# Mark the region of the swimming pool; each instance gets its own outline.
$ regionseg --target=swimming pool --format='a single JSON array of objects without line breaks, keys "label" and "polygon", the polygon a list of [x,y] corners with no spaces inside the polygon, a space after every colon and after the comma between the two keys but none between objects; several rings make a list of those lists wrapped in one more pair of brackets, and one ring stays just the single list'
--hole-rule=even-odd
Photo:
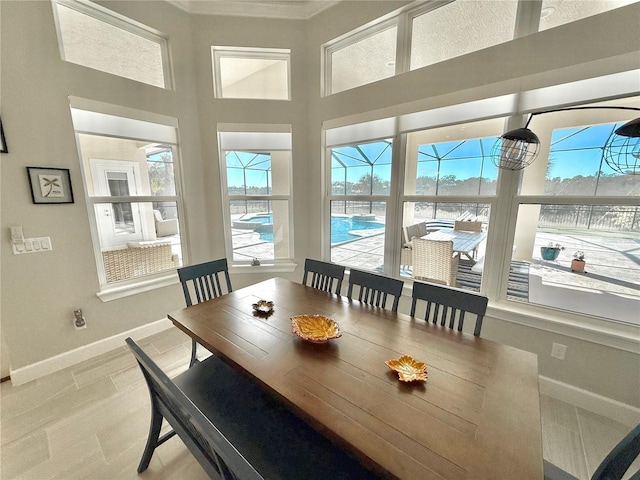
[{"label": "swimming pool", "polygon": [[[385,224],[379,222],[358,220],[351,217],[341,217],[331,216],[331,244],[337,244],[357,239],[368,235],[355,235],[348,232],[355,231],[383,229]],[[251,222],[261,224],[256,226],[255,231],[260,234],[260,239],[269,242],[273,242],[272,219],[272,215],[259,215],[247,218],[242,218],[242,222]]]}]

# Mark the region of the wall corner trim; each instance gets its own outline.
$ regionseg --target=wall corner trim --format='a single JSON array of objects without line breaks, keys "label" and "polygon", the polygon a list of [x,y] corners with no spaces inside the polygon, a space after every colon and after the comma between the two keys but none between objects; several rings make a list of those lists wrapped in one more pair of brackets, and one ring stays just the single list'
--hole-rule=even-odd
[{"label": "wall corner trim", "polygon": [[55,356],[14,370],[10,369],[10,375],[11,381],[14,386],[18,386],[71,366],[109,351],[125,346],[124,340],[128,337],[138,340],[168,329],[172,326],[171,321],[166,317],[162,319],[83,346],[60,354]]},{"label": "wall corner trim", "polygon": [[540,375],[539,380],[540,393],[564,401],[589,411],[609,418],[632,427],[640,423],[640,408],[635,407],[607,397]]}]

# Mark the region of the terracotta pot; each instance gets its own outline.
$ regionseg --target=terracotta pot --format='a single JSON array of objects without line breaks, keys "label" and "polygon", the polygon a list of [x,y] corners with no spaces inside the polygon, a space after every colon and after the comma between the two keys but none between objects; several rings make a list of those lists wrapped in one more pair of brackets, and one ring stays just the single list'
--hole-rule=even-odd
[{"label": "terracotta pot", "polygon": [[586,262],[574,259],[573,258],[571,265],[571,270],[574,272],[584,272],[584,270]]}]

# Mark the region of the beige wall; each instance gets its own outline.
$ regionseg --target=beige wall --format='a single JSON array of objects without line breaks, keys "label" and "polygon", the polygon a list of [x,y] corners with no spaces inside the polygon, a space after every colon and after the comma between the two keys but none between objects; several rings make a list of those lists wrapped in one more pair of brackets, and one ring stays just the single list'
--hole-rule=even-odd
[{"label": "beige wall", "polygon": [[[163,2],[99,2],[106,6],[169,35],[175,76],[175,91],[151,87],[60,61],[50,1],[0,1],[2,117],[11,154],[2,155],[1,282],[2,339],[7,342],[12,368],[20,368],[162,318],[166,313],[185,304],[178,284],[103,304],[96,296],[98,282],[69,106],[69,95],[175,117],[179,122],[188,261],[194,263],[224,256],[216,123],[271,123],[292,125],[295,256],[300,268],[288,278],[300,279],[304,257],[320,257],[320,220],[322,216],[321,122],[359,114],[375,117],[398,110],[413,111],[630,69],[638,67],[638,30],[639,4],[515,41],[326,98],[320,98],[320,44],[403,5],[399,2],[345,2],[318,15],[308,22],[226,17],[189,16]],[[486,336],[540,354],[540,373],[633,405],[640,405],[637,370],[629,369],[639,356],[569,338],[562,338],[569,346],[569,358],[560,364],[549,361],[550,342],[557,337],[543,331],[488,319]],[[211,79],[211,45],[257,46],[292,49],[292,101],[214,100]],[[26,165],[70,167],[76,202],[71,205],[32,205],[25,170]],[[22,224],[26,236],[51,236],[53,252],[18,256],[11,255],[8,226]],[[82,306],[89,328],[75,332],[71,322],[72,309]],[[241,274],[232,277],[235,288],[257,281],[269,275]]]}]

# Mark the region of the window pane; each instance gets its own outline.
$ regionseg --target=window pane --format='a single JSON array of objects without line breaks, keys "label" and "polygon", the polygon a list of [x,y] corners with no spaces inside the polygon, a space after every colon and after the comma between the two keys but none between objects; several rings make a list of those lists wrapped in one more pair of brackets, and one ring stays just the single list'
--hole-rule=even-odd
[{"label": "window pane", "polygon": [[335,51],[331,55],[331,93],[336,93],[362,85],[393,76],[395,72],[395,68],[397,27],[393,27],[376,33],[345,47]]},{"label": "window pane", "polygon": [[574,21],[637,2],[639,0],[574,0],[570,1],[554,0],[543,0],[539,27],[539,31],[541,31]]},{"label": "window pane", "polygon": [[[408,144],[405,174],[405,195],[495,195],[498,175],[497,168],[490,159],[491,148],[502,131],[503,119],[493,119],[487,121],[477,122],[415,132],[407,134]],[[477,134],[492,135],[479,138],[470,137]]]},{"label": "window pane", "polygon": [[455,1],[423,14],[413,19],[412,28],[411,53],[410,70],[419,68],[512,40],[514,32],[517,4],[517,0],[509,1]]},{"label": "window pane", "polygon": [[97,18],[60,4],[56,4],[60,33],[65,60],[74,63],[105,72],[159,87],[165,88],[165,78],[163,70],[163,53],[160,43],[161,39],[154,41]]},{"label": "window pane", "polygon": [[175,202],[164,202],[160,204],[145,202],[119,202],[117,203],[97,203],[94,207],[102,257],[107,283],[130,279],[177,268],[182,265],[180,236],[178,231],[177,206]]},{"label": "window pane", "polygon": [[612,132],[623,123],[557,129],[551,135],[551,143],[544,189],[545,195],[596,195],[621,196],[636,195],[640,188],[640,177],[631,175],[623,175],[611,169],[603,159],[603,147]]},{"label": "window pane", "polygon": [[290,50],[286,49],[270,49],[252,48],[212,47],[216,97],[221,98],[236,98],[286,100],[290,99],[289,74]]},{"label": "window pane", "polygon": [[384,266],[384,231],[386,216],[386,202],[355,202],[331,201],[331,220],[330,224],[331,238],[331,262],[366,270],[375,271],[382,271]]},{"label": "window pane", "polygon": [[[549,205],[520,205],[515,241],[517,246],[516,255],[522,260],[529,261],[531,265],[528,278],[530,303],[594,316],[637,324],[640,305],[640,252],[637,241],[640,230],[640,207],[635,206]],[[572,271],[573,254],[583,251],[586,263],[584,272]],[[555,252],[548,248],[560,246]]]},{"label": "window pane", "polygon": [[270,154],[235,151],[226,152],[227,178],[227,182],[229,195],[257,195],[259,194],[268,195],[272,193],[271,177],[271,158]]},{"label": "window pane", "polygon": [[332,194],[337,195],[390,195],[390,187],[392,152],[392,144],[390,140],[334,148],[330,150],[332,162]]},{"label": "window pane", "polygon": [[[479,291],[484,262],[484,256],[486,245],[486,230],[489,222],[490,212],[490,205],[477,203],[429,202],[405,202],[404,206],[401,258],[399,275],[412,277],[414,271],[412,251],[409,243],[413,237],[427,238],[431,237],[437,240],[452,240],[454,244],[454,250],[459,257],[457,273],[457,287]],[[464,233],[454,232],[455,220],[469,221],[470,230],[479,227],[480,232],[469,232],[463,229]],[[429,260],[424,260],[420,263],[426,264]],[[444,272],[444,268],[438,270]],[[458,234],[458,238],[453,237]]]},{"label": "window pane", "polygon": [[232,239],[233,261],[250,261],[256,258],[260,260],[286,259],[291,258],[289,246],[290,227],[289,216],[289,202],[285,200],[230,200],[230,219]]},{"label": "window pane", "polygon": [[155,145],[145,149],[150,189],[150,194],[159,196],[176,195],[174,169],[174,165],[172,148],[168,146],[159,145]]}]

